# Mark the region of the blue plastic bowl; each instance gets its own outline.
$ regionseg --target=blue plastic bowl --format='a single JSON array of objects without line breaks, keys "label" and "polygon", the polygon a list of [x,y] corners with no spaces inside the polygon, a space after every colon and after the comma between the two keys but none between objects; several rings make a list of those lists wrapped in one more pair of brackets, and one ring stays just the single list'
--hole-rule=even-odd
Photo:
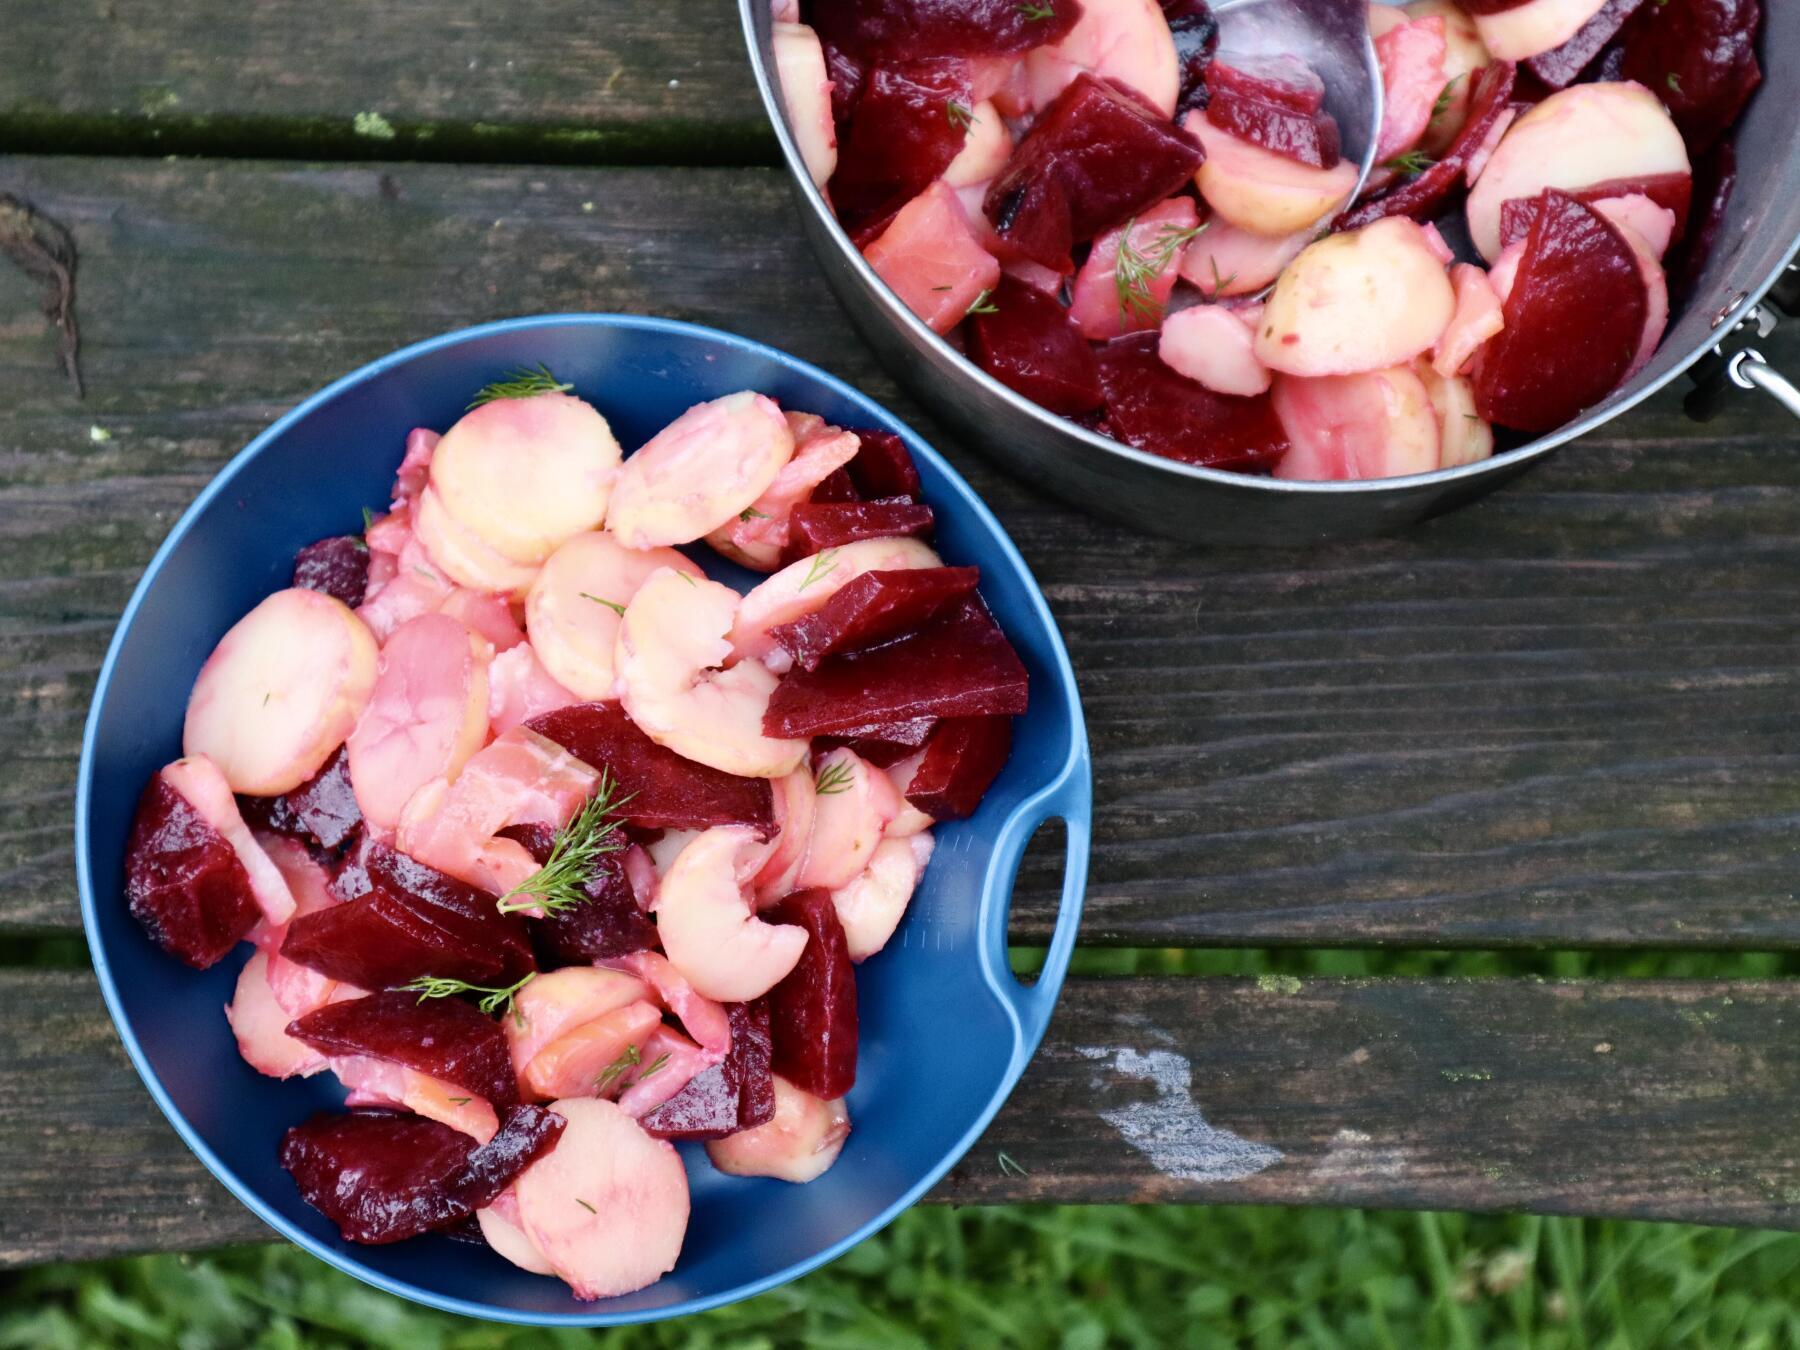
[{"label": "blue plastic bowl", "polygon": [[[411,346],[338,381],[277,421],[225,467],[171,531],[128,604],[100,673],[84,737],[77,796],[77,861],[82,913],[99,982],[126,1049],[161,1109],[204,1164],[263,1221],[316,1256],[378,1288],[449,1312],[530,1324],[602,1326],[673,1317],[756,1295],[834,1258],[909,1207],[967,1151],[1011,1091],[1040,1041],[1065,975],[1085,888],[1091,813],[1089,750],[1075,680],[1046,601],[1000,525],[958,473],[892,415],[836,378],[763,345],[699,326],[629,315],[562,315],[492,323]],[[359,530],[362,506],[384,504],[408,428],[452,424],[475,389],[512,368],[543,362],[603,411],[623,445],[635,447],[692,404],[748,387],[842,425],[882,427],[901,434],[915,457],[938,522],[937,545],[948,562],[982,567],[982,592],[1031,671],[1031,709],[1017,721],[1012,758],[973,819],[939,827],[937,852],[894,943],[860,970],[861,1051],[847,1146],[832,1171],[808,1186],[716,1174],[697,1145],[684,1145],[694,1208],[677,1269],[648,1290],[595,1304],[575,1301],[560,1281],[520,1271],[485,1249],[432,1236],[384,1248],[350,1245],[300,1197],[276,1160],[284,1129],[343,1100],[331,1076],[276,1083],[242,1063],[220,1009],[230,999],[241,959],[195,974],[155,949],[126,911],[121,863],[135,802],[149,775],[179,754],[184,704],[200,665],[225,630],[267,593],[287,585],[295,550],[318,537]],[[1067,823],[1067,854],[1061,909],[1042,974],[1027,988],[1009,972],[1006,915],[1019,859],[1037,826],[1055,816]],[[712,574],[741,585],[750,575],[707,555]]]}]

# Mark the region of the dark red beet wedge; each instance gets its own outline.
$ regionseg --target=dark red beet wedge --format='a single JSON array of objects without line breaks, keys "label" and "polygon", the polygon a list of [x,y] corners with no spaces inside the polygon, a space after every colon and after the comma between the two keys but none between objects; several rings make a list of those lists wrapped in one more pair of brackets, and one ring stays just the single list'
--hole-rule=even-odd
[{"label": "dark red beet wedge", "polygon": [[1217,53],[1207,74],[1207,83],[1214,97],[1231,96],[1269,104],[1309,116],[1322,110],[1325,92],[1324,80],[1296,56],[1262,56],[1228,51]]},{"label": "dark red beet wedge", "polygon": [[1145,108],[1136,98],[1085,73],[1077,77],[1037,119],[989,190],[983,206],[1000,239],[1022,256],[1062,272],[1073,270],[1066,241],[1087,241],[1175,192],[1190,179],[1205,157],[1196,139]]},{"label": "dark red beet wedge", "polygon": [[783,565],[857,540],[886,537],[922,537],[930,534],[935,520],[931,508],[904,498],[891,498],[878,501],[799,505],[791,511],[789,538],[781,559]]},{"label": "dark red beet wedge", "polygon": [[922,490],[921,480],[910,453],[899,435],[890,431],[860,428],[851,428],[859,439],[858,451],[846,467],[852,483],[861,497],[869,501],[897,498],[918,501]]},{"label": "dark red beet wedge", "polygon": [[[588,902],[526,921],[540,963],[547,966],[582,964],[656,948],[656,927],[640,907],[624,868],[620,853],[600,856],[584,889]],[[499,833],[522,844],[540,865],[548,861],[556,832],[540,824],[509,827]]]},{"label": "dark red beet wedge", "polygon": [[1205,108],[1210,93],[1206,77],[1219,43],[1219,24],[1204,0],[1159,0],[1175,45],[1180,76],[1176,116],[1178,122],[1187,111]]},{"label": "dark red beet wedge", "polygon": [[517,1086],[505,1037],[498,1023],[459,998],[422,999],[412,991],[392,990],[325,1005],[289,1023],[287,1033],[329,1056],[360,1055],[402,1065],[486,1098],[496,1109],[517,1103]]},{"label": "dark red beet wedge", "polygon": [[1158,355],[1159,333],[1152,331],[1116,339],[1098,348],[1098,359],[1112,435],[1130,445],[1178,461],[1211,467],[1248,470],[1267,469],[1287,451],[1288,440],[1266,394],[1248,398],[1218,394],[1171,369]]},{"label": "dark red beet wedge", "polygon": [[1459,7],[1471,15],[1491,15],[1505,12],[1521,7],[1531,0],[1458,0]]},{"label": "dark red beet wedge", "polygon": [[1045,0],[1050,13],[1009,0],[825,0],[809,6],[807,17],[823,38],[845,51],[869,60],[907,61],[933,57],[1015,55],[1042,44],[1058,41],[1074,26],[1083,11],[1079,0]]},{"label": "dark red beet wedge", "polygon": [[1007,716],[953,719],[940,723],[927,745],[925,755],[904,793],[908,801],[937,821],[970,817],[1010,756],[1013,723]]},{"label": "dark red beet wedge", "polygon": [[536,968],[521,917],[498,911],[496,897],[379,843],[365,850],[364,859],[373,892],[384,895],[442,934],[448,942],[461,942],[489,952],[501,960],[508,983]]},{"label": "dark red beet wedge", "polygon": [[950,110],[952,103],[967,111],[972,105],[967,64],[957,59],[872,69],[852,111],[848,137],[841,146],[837,168],[828,185],[829,195],[843,228],[854,233],[886,219],[942,175],[966,140],[966,124]]},{"label": "dark red beet wedge", "polygon": [[[1648,307],[1647,291],[1631,247],[1613,225],[1587,205],[1566,194],[1548,190],[1541,195],[1513,286],[1503,306],[1505,328],[1481,349],[1473,375],[1476,404],[1481,416],[1496,424],[1527,432],[1551,431],[1602,400],[1617,384],[1634,358]],[[1581,352],[1580,361],[1548,361],[1545,352]]]},{"label": "dark red beet wedge", "polygon": [[353,608],[361,604],[367,589],[369,550],[364,540],[356,536],[338,536],[320,540],[301,549],[296,556],[292,577],[292,586],[318,591],[331,596]]},{"label": "dark red beet wedge", "polygon": [[542,1106],[518,1103],[500,1112],[500,1126],[493,1138],[471,1151],[465,1163],[445,1181],[445,1190],[456,1204],[465,1206],[471,1211],[488,1206],[531,1163],[555,1146],[567,1123],[563,1117]]},{"label": "dark red beet wedge", "polygon": [[816,486],[807,501],[817,504],[850,503],[860,501],[861,497],[847,471],[840,468],[835,470]]},{"label": "dark red beet wedge", "polygon": [[371,888],[367,870],[367,856],[377,844],[370,834],[359,827],[353,834],[343,853],[334,866],[329,884],[330,890],[341,900],[353,900],[369,893]]},{"label": "dark red beet wedge", "polygon": [[843,1096],[855,1082],[858,1024],[854,969],[843,928],[828,890],[812,889],[794,893],[761,915],[768,923],[797,925],[808,931],[808,941],[796,966],[767,996],[771,1022],[773,1070],[800,1088],[828,1101]]},{"label": "dark red beet wedge", "polygon": [[1001,382],[1054,413],[1071,415],[1093,410],[1103,401],[1093,351],[1071,321],[1068,310],[1054,297],[1008,275],[1003,275],[992,296],[994,311],[971,315],[966,330],[969,354],[985,370]]},{"label": "dark red beet wedge", "polygon": [[140,797],[125,856],[125,891],[131,913],[159,948],[197,970],[215,964],[247,934],[260,916],[246,869],[222,834],[158,773],[152,778]]},{"label": "dark red beet wedge", "polygon": [[1706,262],[1720,239],[1737,177],[1736,149],[1733,141],[1726,139],[1718,142],[1694,162],[1693,195],[1682,242],[1670,251],[1666,264],[1672,300],[1678,305],[1693,292]]},{"label": "dark red beet wedge", "polygon": [[1023,713],[1028,703],[1028,676],[1021,660],[977,596],[967,598],[950,614],[922,631],[870,651],[831,658],[814,671],[792,671],[783,677],[771,698],[764,720],[764,734],[777,737],[842,735],[873,724],[927,718]]},{"label": "dark red beet wedge", "polygon": [[821,35],[821,45],[826,64],[828,78],[832,81],[831,98],[834,124],[840,145],[846,140],[850,115],[866,79],[867,71],[866,65],[850,56]]},{"label": "dark red beet wedge", "polygon": [[1572,84],[1621,30],[1644,0],[1605,0],[1602,8],[1570,38],[1560,46],[1527,59],[1524,64],[1537,79],[1552,90],[1559,90]]},{"label": "dark red beet wedge", "polygon": [[[1672,240],[1678,242],[1682,236],[1692,197],[1693,178],[1687,174],[1666,174],[1611,180],[1580,189],[1567,191],[1566,195],[1589,205],[1611,198],[1636,194],[1645,196],[1674,213],[1675,219]],[[1507,246],[1525,237],[1539,207],[1539,197],[1506,200],[1501,206],[1500,225],[1501,245]]]},{"label": "dark red beet wedge", "polygon": [[420,921],[385,895],[371,894],[298,917],[291,922],[280,951],[283,956],[335,979],[369,990],[407,983],[427,974],[491,985],[504,973],[499,955],[487,949],[455,941]]},{"label": "dark red beet wedge", "polygon": [[774,1092],[771,1068],[772,1049],[770,1012],[766,999],[727,1005],[732,1043],[724,1061],[704,1070],[661,1106],[647,1114],[640,1123],[653,1136],[675,1139],[715,1139],[766,1123],[774,1115]]},{"label": "dark red beet wedge", "polygon": [[1323,114],[1299,112],[1287,107],[1221,90],[1212,95],[1204,115],[1209,122],[1235,137],[1302,164],[1325,169],[1334,168],[1339,159],[1340,140],[1335,123]]},{"label": "dark red beet wedge", "polygon": [[1623,31],[1622,77],[1643,83],[1664,102],[1686,141],[1691,155],[1703,153],[1720,139],[1736,119],[1763,77],[1754,49],[1762,15],[1760,0],[1668,0],[1643,6]]},{"label": "dark red beet wedge", "polygon": [[310,842],[324,849],[335,849],[351,836],[363,818],[349,778],[346,752],[341,746],[312,779],[287,794],[274,798],[241,796],[237,799],[242,816],[250,825]]},{"label": "dark red beet wedge", "polygon": [[655,743],[632,722],[617,701],[578,704],[541,715],[525,724],[594,768],[608,772],[625,800],[619,813],[634,825],[651,828],[702,829],[725,824],[747,824],[765,832],[773,829],[772,795],[768,780],[741,778],[694,762]]},{"label": "dark red beet wedge", "polygon": [[855,728],[838,735],[815,738],[814,751],[821,754],[838,747],[848,747],[864,760],[878,767],[886,768],[915,753],[926,743],[939,721],[934,718],[922,718],[899,722],[885,723]]},{"label": "dark red beet wedge", "polygon": [[769,634],[794,657],[801,669],[815,670],[824,658],[858,650],[917,629],[974,591],[979,579],[978,567],[946,567],[867,572],[859,575],[834,594],[819,610],[771,629]]},{"label": "dark red beet wedge", "polygon": [[1337,230],[1356,229],[1389,215],[1403,215],[1422,222],[1432,220],[1463,186],[1467,164],[1505,110],[1513,94],[1518,67],[1509,62],[1492,62],[1473,80],[1469,115],[1448,151],[1422,173],[1377,196],[1358,203],[1337,217],[1332,226]]}]

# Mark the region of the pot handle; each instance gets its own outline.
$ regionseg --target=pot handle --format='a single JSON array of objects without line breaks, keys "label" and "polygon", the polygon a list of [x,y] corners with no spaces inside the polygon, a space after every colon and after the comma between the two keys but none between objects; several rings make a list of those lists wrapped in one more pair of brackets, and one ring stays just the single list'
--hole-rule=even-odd
[{"label": "pot handle", "polygon": [[1781,404],[1791,414],[1800,419],[1800,389],[1770,365],[1760,352],[1754,348],[1744,348],[1731,358],[1726,368],[1727,377],[1737,386],[1744,389],[1760,389]]},{"label": "pot handle", "polygon": [[[1800,315],[1800,265],[1789,264],[1761,302],[1751,306],[1731,328],[1721,333],[1715,345],[1689,370],[1694,383],[1684,402],[1684,409],[1693,420],[1707,422],[1719,413],[1736,390],[1762,390],[1783,406],[1790,413],[1800,418],[1800,389],[1774,368],[1752,343],[1769,337],[1782,317]],[[1713,322],[1719,323],[1746,298],[1741,291]],[[1733,347],[1734,338],[1746,344]]]}]

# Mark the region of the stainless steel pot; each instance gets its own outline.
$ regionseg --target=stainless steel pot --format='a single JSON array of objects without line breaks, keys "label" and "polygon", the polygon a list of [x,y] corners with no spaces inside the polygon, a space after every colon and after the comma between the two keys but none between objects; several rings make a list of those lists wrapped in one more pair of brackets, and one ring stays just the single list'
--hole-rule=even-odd
[{"label": "stainless steel pot", "polygon": [[942,415],[974,447],[1015,473],[1076,505],[1138,528],[1194,542],[1229,544],[1293,544],[1391,531],[1468,502],[1514,477],[1557,448],[1624,412],[1709,355],[1704,384],[1689,408],[1704,417],[1722,389],[1787,386],[1743,341],[1766,331],[1773,314],[1758,305],[1800,249],[1800,102],[1783,94],[1787,73],[1800,59],[1800,5],[1787,0],[1766,4],[1761,53],[1766,83],[1752,100],[1737,131],[1739,174],[1724,230],[1689,300],[1675,313],[1656,357],[1635,378],[1580,420],[1477,464],[1422,475],[1341,483],[1288,482],[1185,465],[1128,447],[1049,413],[987,375],[911,314],[859,255],[810,180],[789,129],[772,59],[769,0],[738,0],[752,68],[785,157],[807,236],[836,295],[879,358],[932,410]]}]

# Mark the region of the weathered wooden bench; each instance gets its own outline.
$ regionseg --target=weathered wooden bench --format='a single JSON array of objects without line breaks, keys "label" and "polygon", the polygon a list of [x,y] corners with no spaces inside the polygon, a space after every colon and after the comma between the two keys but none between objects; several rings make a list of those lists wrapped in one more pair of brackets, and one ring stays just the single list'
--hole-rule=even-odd
[{"label": "weathered wooden bench", "polygon": [[[0,946],[0,974],[0,1264],[196,1246],[267,1235],[184,1150],[129,1070],[88,972],[29,965],[41,942],[78,933],[71,854],[72,783],[83,712],[113,622],[156,543],[217,466],[281,411],[334,376],[406,342],[469,323],[532,311],[628,310],[710,322],[771,342],[847,377],[936,434],[857,342],[806,252],[746,74],[729,0],[542,0],[523,23],[474,0],[343,0],[329,15],[275,0],[64,6],[0,0],[0,186],[65,224],[78,242],[84,402],[61,376],[33,284],[0,266]],[[1093,522],[997,474],[969,447],[936,437],[1011,528],[1062,622],[1082,682],[1096,753],[1098,820],[1084,943],[1144,947],[1630,948],[1788,952],[1800,945],[1794,834],[1800,811],[1800,461],[1791,424],[1750,403],[1698,432],[1669,393],[1480,506],[1396,538],[1301,552],[1194,551]],[[934,1197],[949,1201],[1240,1201],[1532,1210],[1800,1228],[1800,988],[1785,981],[1075,978],[1042,1051],[1004,1115]],[[1016,942],[1047,939],[1054,878],[1030,866],[1014,907]],[[1770,350],[1800,366],[1800,341],[1779,335]]]}]

